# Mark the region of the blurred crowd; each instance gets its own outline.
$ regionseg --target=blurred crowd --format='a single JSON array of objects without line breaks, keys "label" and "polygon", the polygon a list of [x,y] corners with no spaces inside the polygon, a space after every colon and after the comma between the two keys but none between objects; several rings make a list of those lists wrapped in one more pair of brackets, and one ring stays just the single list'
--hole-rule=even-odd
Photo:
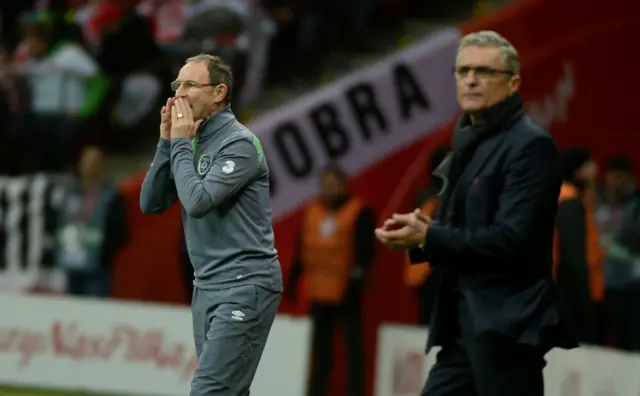
[{"label": "blurred crowd", "polygon": [[297,84],[317,78],[327,55],[339,50],[367,53],[375,43],[366,36],[380,26],[394,23],[409,15],[436,15],[446,12],[449,3],[436,1],[402,0],[38,0],[15,2],[0,6],[0,130],[0,174],[17,174],[38,171],[58,171],[76,162],[80,149],[89,145],[97,145],[106,150],[129,150],[157,127],[157,110],[164,97],[171,95],[169,85],[185,58],[203,52],[217,54],[231,65],[235,76],[233,105],[236,113],[256,99],[266,84]]},{"label": "blurred crowd", "polygon": [[587,149],[575,147],[566,150],[564,154],[564,165],[565,181],[559,199],[555,258],[556,265],[554,273],[568,314],[572,319],[579,339],[584,342],[599,345],[609,345],[623,350],[640,351],[640,194],[636,184],[637,176],[631,159],[624,156],[614,156],[606,161],[601,172],[591,153]]}]

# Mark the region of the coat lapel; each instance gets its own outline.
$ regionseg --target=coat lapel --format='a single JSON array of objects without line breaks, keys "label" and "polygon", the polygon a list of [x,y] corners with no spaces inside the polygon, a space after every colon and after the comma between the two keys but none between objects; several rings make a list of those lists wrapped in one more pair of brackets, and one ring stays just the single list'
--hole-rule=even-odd
[{"label": "coat lapel", "polygon": [[449,152],[444,159],[437,167],[433,172],[432,175],[443,181],[442,182],[442,185],[438,195],[441,196],[446,192],[449,186],[449,178],[453,157],[453,152]]},{"label": "coat lapel", "polygon": [[[471,160],[463,173],[464,180],[468,187],[475,179],[485,168],[488,165],[492,158],[498,151],[504,140],[504,134],[498,134],[500,135],[495,135],[479,145]],[[466,189],[464,189],[465,193]]]}]

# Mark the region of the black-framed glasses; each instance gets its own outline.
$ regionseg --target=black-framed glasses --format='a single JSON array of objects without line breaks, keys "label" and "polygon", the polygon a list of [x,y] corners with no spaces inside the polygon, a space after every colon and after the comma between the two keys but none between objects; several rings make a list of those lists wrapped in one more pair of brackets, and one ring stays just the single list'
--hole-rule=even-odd
[{"label": "black-framed glasses", "polygon": [[472,71],[476,75],[480,77],[490,77],[498,75],[507,75],[512,76],[516,74],[511,71],[507,70],[503,70],[497,69],[487,66],[457,66],[452,68],[452,72],[456,75],[460,77],[464,77],[468,75]]},{"label": "black-framed glasses", "polygon": [[193,81],[180,81],[176,80],[171,83],[171,88],[173,92],[177,91],[181,86],[185,89],[183,90],[189,91],[194,89],[199,88],[218,85],[218,84],[209,83],[205,84],[200,84]]}]

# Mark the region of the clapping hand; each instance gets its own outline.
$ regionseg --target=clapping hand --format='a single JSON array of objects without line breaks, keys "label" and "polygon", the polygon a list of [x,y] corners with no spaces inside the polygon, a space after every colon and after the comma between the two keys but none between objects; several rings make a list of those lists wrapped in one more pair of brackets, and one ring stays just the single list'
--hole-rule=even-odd
[{"label": "clapping hand", "polygon": [[432,221],[429,217],[424,215],[418,208],[411,213],[405,214],[394,214],[391,218],[386,220],[381,228],[375,230],[377,238],[391,249],[411,249],[423,244],[425,239],[428,228]]}]

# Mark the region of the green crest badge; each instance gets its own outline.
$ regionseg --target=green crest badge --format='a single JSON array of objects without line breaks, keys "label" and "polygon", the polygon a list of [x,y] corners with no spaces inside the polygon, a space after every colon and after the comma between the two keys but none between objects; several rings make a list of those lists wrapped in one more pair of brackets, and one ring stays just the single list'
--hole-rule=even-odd
[{"label": "green crest badge", "polygon": [[208,154],[202,154],[199,159],[197,169],[198,175],[203,176],[209,171],[211,167],[213,162],[211,156]]}]

